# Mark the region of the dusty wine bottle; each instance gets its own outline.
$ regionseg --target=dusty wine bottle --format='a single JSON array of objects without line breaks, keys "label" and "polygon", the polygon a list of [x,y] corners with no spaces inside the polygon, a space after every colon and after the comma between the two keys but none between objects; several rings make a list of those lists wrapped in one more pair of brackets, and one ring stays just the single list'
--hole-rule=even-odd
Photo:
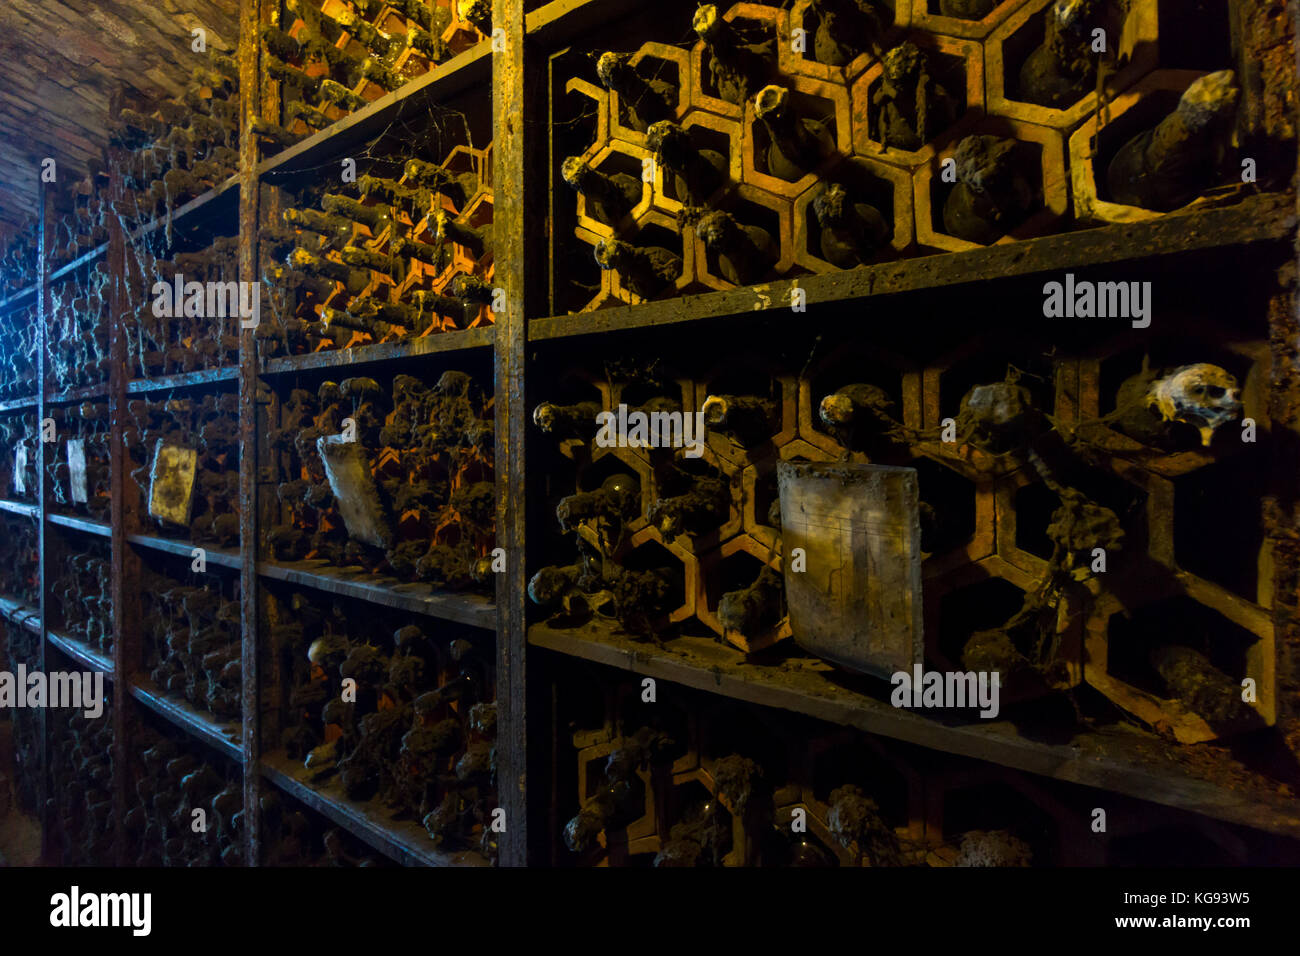
[{"label": "dusty wine bottle", "polygon": [[598,242],[594,250],[595,259],[602,269],[617,271],[628,288],[642,298],[651,298],[674,284],[681,274],[682,258],[670,250],[658,246],[636,247],[626,242],[611,239]]},{"label": "dusty wine bottle", "polygon": [[738,222],[734,216],[724,211],[715,211],[702,217],[696,225],[697,236],[702,239],[708,252],[715,256],[722,278],[737,285],[749,284],[759,280],[772,269],[779,259],[779,250],[771,235],[761,227]]},{"label": "dusty wine bottle", "polygon": [[715,150],[697,149],[684,128],[666,119],[651,124],[646,133],[647,146],[653,151],[656,163],[672,175],[673,197],[687,206],[699,207],[729,179],[729,160]]},{"label": "dusty wine bottle", "polygon": [[589,440],[596,430],[598,416],[602,409],[599,402],[587,401],[569,405],[559,405],[549,402],[543,402],[535,407],[532,416],[534,424],[544,432],[557,439],[575,437]]},{"label": "dusty wine bottle", "polygon": [[398,256],[386,255],[353,245],[346,245],[342,250],[341,255],[345,264],[359,268],[363,268],[391,276],[399,285],[405,280],[407,269],[405,259]]},{"label": "dusty wine bottle", "polygon": [[290,267],[311,275],[324,277],[342,283],[349,295],[358,295],[371,283],[372,278],[369,272],[352,268],[344,264],[312,254],[300,248],[290,253],[287,262]]},{"label": "dusty wine bottle", "polygon": [[451,241],[468,248],[476,260],[482,258],[491,251],[491,225],[489,224],[480,229],[476,229],[457,221],[445,210],[439,210],[435,213],[431,226],[436,240],[441,243]]},{"label": "dusty wine bottle", "polygon": [[631,55],[622,53],[604,52],[597,61],[597,75],[605,88],[618,93],[621,106],[626,110],[632,128],[644,133],[651,123],[674,118],[677,109],[678,91],[672,84],[656,78],[646,78],[630,63]]},{"label": "dusty wine bottle", "polygon": [[708,396],[701,408],[706,426],[731,437],[744,447],[754,447],[769,439],[779,421],[777,403],[773,400],[751,395],[734,395],[719,394]]},{"label": "dusty wine bottle", "polygon": [[328,214],[312,209],[304,209],[286,208],[282,213],[283,220],[291,226],[317,234],[332,246],[340,247],[348,242],[354,235],[354,226],[352,221],[342,216]]},{"label": "dusty wine bottle", "polygon": [[614,225],[630,212],[642,197],[642,181],[624,173],[606,174],[594,169],[581,157],[571,156],[562,161],[561,174],[566,183],[586,198],[586,211],[589,216],[607,225]]},{"label": "dusty wine bottle", "polygon": [[424,187],[435,190],[452,201],[458,208],[462,208],[478,191],[479,185],[477,176],[471,172],[453,174],[443,167],[437,164],[418,159],[409,159],[403,167],[406,177]]},{"label": "dusty wine bottle", "polygon": [[394,225],[393,218],[386,209],[380,206],[368,206],[350,197],[339,194],[329,193],[322,197],[321,205],[325,210],[366,226],[375,237]]}]

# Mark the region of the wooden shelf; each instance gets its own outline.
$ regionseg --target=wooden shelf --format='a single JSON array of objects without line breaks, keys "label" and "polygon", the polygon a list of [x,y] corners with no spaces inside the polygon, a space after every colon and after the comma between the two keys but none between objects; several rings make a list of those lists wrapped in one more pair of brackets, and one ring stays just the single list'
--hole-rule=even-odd
[{"label": "wooden shelf", "polygon": [[204,549],[207,563],[238,570],[242,564],[238,550],[223,549],[208,545],[190,543],[186,541],[145,535],[136,534],[127,536],[128,543],[158,551],[165,552],[187,558],[192,558],[192,551],[195,547]]},{"label": "wooden shelf", "polygon": [[49,277],[51,283],[57,282],[71,275],[81,268],[106,255],[108,246],[104,243],[84,253],[53,271]]},{"label": "wooden shelf", "polygon": [[47,513],[47,519],[52,524],[79,531],[104,537],[111,537],[112,531],[111,525],[85,517],[63,514]]},{"label": "wooden shelf", "polygon": [[259,763],[262,775],[282,790],[326,817],[384,855],[405,866],[457,867],[490,865],[484,857],[471,851],[445,852],[434,848],[430,837],[421,824],[415,820],[396,821],[389,819],[384,811],[372,802],[360,803],[347,799],[333,776],[323,784],[310,782],[306,771],[299,762],[279,753],[261,758]]},{"label": "wooden shelf", "polygon": [[63,404],[76,403],[101,398],[107,398],[110,393],[110,386],[108,382],[75,388],[62,393],[50,395],[45,398],[46,404]]},{"label": "wooden shelf", "polygon": [[32,518],[38,518],[40,514],[40,508],[38,505],[6,500],[0,500],[0,511],[4,511]]},{"label": "wooden shelf", "polygon": [[[889,704],[887,682],[848,675],[817,659],[797,658],[774,665],[749,663],[741,652],[708,638],[682,637],[659,645],[633,639],[598,623],[563,631],[540,623],[527,630],[530,645],[742,701],[787,710],[935,750],[957,754],[1072,783],[1096,787],[1289,837],[1300,837],[1300,802],[1277,795],[1277,783],[1261,776],[1251,790],[1234,789],[1196,776],[1173,758],[1180,748],[1129,727],[1111,732],[1076,733],[1068,743],[1057,744],[1024,738],[1009,720],[952,723]],[[1237,776],[1250,773],[1223,754]]]},{"label": "wooden shelf", "polygon": [[645,0],[554,0],[525,15],[525,30],[531,41],[548,50],[564,45],[582,33],[600,26],[607,27],[637,8],[646,6]]},{"label": "wooden shelf", "polygon": [[282,562],[258,561],[257,572],[260,576],[439,619],[448,620],[488,630],[496,630],[496,610],[493,601],[479,595],[438,591],[425,584],[403,582],[366,573],[359,568],[340,569],[319,561]]},{"label": "wooden shelf", "polygon": [[37,286],[33,285],[24,288],[0,301],[0,312],[5,312],[12,308],[20,307],[27,304],[28,299],[35,300],[36,294]]},{"label": "wooden shelf", "polygon": [[40,613],[37,609],[11,597],[0,595],[0,616],[15,622],[19,621],[23,617]]},{"label": "wooden shelf", "polygon": [[87,670],[103,672],[109,680],[114,678],[114,666],[111,659],[85,642],[49,629],[46,633],[46,640]]},{"label": "wooden shelf", "polygon": [[224,722],[198,709],[186,701],[168,695],[148,678],[144,676],[137,676],[130,681],[129,691],[131,696],[162,717],[191,735],[200,739],[234,761],[242,761],[241,725],[238,721]]},{"label": "wooden shelf", "polygon": [[335,349],[270,359],[263,362],[260,373],[265,376],[292,374],[320,369],[343,367],[354,368],[386,362],[410,359],[429,355],[478,349],[491,349],[494,341],[494,326],[485,326],[460,331],[446,332],[398,342],[382,343],[347,349]]},{"label": "wooden shelf", "polygon": [[127,383],[126,390],[129,394],[140,394],[208,384],[219,382],[234,382],[238,380],[238,366],[231,366],[212,369],[207,369],[152,378],[134,379]]},{"label": "wooden shelf", "polygon": [[345,116],[325,129],[318,131],[261,163],[256,170],[257,178],[277,184],[307,172],[313,172],[379,137],[395,123],[428,111],[430,104],[476,87],[490,93],[492,55],[490,42],[481,42],[394,91]]},{"label": "wooden shelf", "polygon": [[35,396],[29,396],[20,398],[4,400],[0,400],[0,412],[7,412],[29,408],[36,408],[39,403],[39,398]]},{"label": "wooden shelf", "polygon": [[1141,223],[1106,226],[976,249],[901,260],[727,290],[653,301],[634,306],[617,306],[589,312],[535,319],[528,323],[528,338],[534,341],[654,327],[789,308],[792,290],[799,287],[806,295],[809,322],[819,304],[855,301],[890,295],[1020,278],[1038,273],[1076,271],[1087,267],[1288,239],[1295,232],[1295,210],[1285,195],[1263,194],[1226,208],[1200,209]]}]

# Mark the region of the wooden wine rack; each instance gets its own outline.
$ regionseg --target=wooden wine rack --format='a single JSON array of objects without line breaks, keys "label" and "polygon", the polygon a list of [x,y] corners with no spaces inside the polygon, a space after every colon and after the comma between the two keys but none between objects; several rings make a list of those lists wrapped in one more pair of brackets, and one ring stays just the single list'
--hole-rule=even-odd
[{"label": "wooden wine rack", "polygon": [[[671,783],[715,794],[718,750],[708,743],[711,715],[736,703],[756,712],[753,757],[793,752],[773,803],[779,823],[800,808],[838,863],[857,862],[857,847],[829,847],[828,794],[809,765],[838,748],[859,747],[890,769],[890,823],[917,863],[950,864],[964,806],[995,784],[1040,808],[1042,862],[1089,863],[1138,859],[1164,811],[1224,850],[1228,861],[1255,860],[1253,839],[1300,838],[1300,810],[1281,779],[1243,765],[1207,738],[1204,726],[1129,678],[1114,656],[1115,637],[1206,614],[1247,637],[1263,729],[1249,736],[1300,752],[1294,449],[1279,439],[1300,425],[1294,286],[1275,278],[1295,266],[1294,123],[1283,105],[1296,97],[1294,67],[1249,66],[1279,42],[1295,42],[1295,25],[1267,5],[1240,0],[1201,4],[1229,25],[1218,50],[1187,43],[1186,24],[1164,22],[1167,4],[1134,0],[1102,89],[1059,111],[1017,101],[1006,81],[1037,35],[1049,0],[1004,0],[978,23],[939,16],[935,0],[897,0],[891,41],[908,38],[955,68],[965,106],[958,120],[913,152],[873,142],[871,93],[882,68],[871,53],[833,69],[792,52],[792,31],[808,23],[809,5],[733,4],[722,15],[765,23],[779,43],[779,82],[827,107],[838,154],[803,182],[774,180],[756,163],[753,108],[721,102],[702,85],[704,45],[686,37],[693,6],[626,0],[495,0],[493,39],[453,18],[453,55],[385,95],[362,84],[352,91],[370,102],[274,154],[245,134],[237,175],[149,224],[112,224],[108,242],[55,269],[52,196],[44,196],[37,282],[5,294],[0,313],[37,338],[36,367],[27,379],[0,387],[0,414],[39,422],[88,401],[109,402],[110,520],[56,510],[48,471],[63,445],[33,442],[33,500],[0,502],[6,520],[29,523],[40,559],[30,593],[0,598],[11,645],[33,636],[29,668],[67,659],[110,673],[114,861],[138,858],[127,818],[135,806],[143,726],[171,727],[254,807],[273,794],[350,833],[351,850],[410,865],[482,865],[483,856],[434,848],[426,834],[305,775],[274,743],[280,700],[266,612],[271,587],[344,597],[467,629],[495,662],[497,794],[507,823],[498,845],[500,865],[573,864],[555,824],[578,812],[607,754],[640,729],[601,699],[603,718],[577,737],[561,720],[574,672],[599,664],[606,687],[655,678],[661,706],[684,712]],[[1262,444],[1234,455],[1160,452],[1119,433],[1094,433],[1106,474],[1140,500],[1146,534],[1130,556],[1161,582],[1121,606],[1101,596],[1070,632],[1076,689],[1093,688],[1140,724],[1118,733],[1103,721],[1058,737],[1023,734],[1007,719],[954,724],[891,707],[883,687],[792,652],[791,641],[728,642],[717,623],[711,569],[741,553],[779,568],[778,541],[755,505],[755,488],[778,459],[834,460],[846,452],[815,421],[825,363],[860,355],[897,373],[896,411],[904,423],[928,429],[950,414],[976,367],[1004,358],[1008,344],[1063,335],[1049,409],[1068,431],[1107,413],[1114,386],[1150,348],[1203,346],[1244,379]],[[448,108],[490,130],[459,153],[493,188],[460,218],[495,231],[491,262],[459,262],[503,294],[472,328],[295,355],[262,356],[253,329],[242,331],[237,365],[147,377],[131,374],[122,316],[141,306],[141,290],[121,280],[137,251],[237,237],[240,279],[261,282],[260,230],[278,223],[290,189],[336,176],[339,163]],[[572,462],[560,461],[529,421],[565,368],[597,369],[602,352],[681,360],[681,408],[698,409],[716,372],[747,352],[779,381],[780,429],[761,456],[744,455],[715,435],[706,456],[736,489],[725,532],[705,547],[666,545],[688,570],[678,622],[696,619],[707,631],[642,641],[604,624],[558,629],[533,616],[525,592],[529,573],[555,560],[551,496],[572,491]],[[494,599],[411,588],[359,572],[270,561],[262,544],[277,515],[269,434],[282,397],[300,381],[361,375],[430,377],[467,366],[492,371],[495,424],[496,545],[506,556]],[[192,561],[193,542],[153,531],[130,492],[127,401],[234,391],[239,395],[240,547],[207,547],[208,573],[223,574],[241,610],[240,719],[224,722],[154,685],[143,671],[140,589],[145,563]],[[775,274],[753,287],[720,279],[656,173],[627,221],[614,228],[592,219],[558,175],[561,160],[577,153],[597,167],[642,167],[645,137],[623,125],[617,96],[598,84],[588,53],[611,49],[661,61],[678,78],[677,122],[726,142],[731,182],[714,200],[766,211],[782,251]],[[1260,159],[1259,181],[1157,216],[1098,197],[1098,169],[1123,130],[1170,103],[1198,74],[1234,66],[1242,80],[1240,152]],[[1021,540],[1036,482],[969,449],[925,445],[912,456],[952,478],[951,505],[969,510],[973,531],[928,568],[935,598],[995,582],[1023,591],[1044,561]],[[995,131],[1038,147],[1045,208],[1005,239],[986,248],[943,234],[938,173],[964,134]],[[1097,326],[1058,333],[1041,319],[1041,285],[1068,272],[1148,278],[1183,308],[1212,286],[1196,321],[1157,320],[1150,333]],[[854,270],[834,270],[810,240],[809,206],[819,183],[846,167],[872,178],[890,202],[891,240],[875,260]],[[88,536],[106,545],[111,563],[112,655],[56,628],[50,601],[60,556],[81,551]],[[52,373],[55,305],[72,308],[64,283],[89,287],[101,266],[111,278],[93,330],[108,340],[110,379],[65,389]],[[602,238],[635,236],[681,236],[682,276],[663,297],[641,302],[615,272],[597,272],[589,249]],[[281,94],[260,63],[260,27],[295,28],[274,0],[240,0],[239,62],[242,127],[283,119]],[[1113,852],[1071,842],[1085,811],[1077,784],[1141,803],[1147,816],[1115,828]],[[1186,537],[1202,527],[1231,543],[1241,513],[1194,505],[1227,497],[1249,477],[1265,501],[1223,568],[1207,565]],[[46,808],[62,738],[37,714],[21,751],[34,809]],[[606,834],[602,863],[646,862],[665,836],[652,810],[624,834]],[[229,861],[275,862],[280,824],[248,813]],[[637,455],[611,450],[629,469],[650,476]],[[602,382],[604,407],[618,404],[618,390]],[[639,528],[633,546],[656,541],[652,528]],[[386,6],[373,20],[382,28],[399,14]]]}]

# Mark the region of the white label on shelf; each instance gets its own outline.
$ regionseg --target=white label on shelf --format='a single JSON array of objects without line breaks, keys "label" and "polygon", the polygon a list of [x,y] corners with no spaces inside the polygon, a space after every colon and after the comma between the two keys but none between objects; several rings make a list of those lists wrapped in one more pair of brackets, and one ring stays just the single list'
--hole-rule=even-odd
[{"label": "white label on shelf", "polygon": [[16,449],[13,477],[13,483],[14,491],[20,495],[25,495],[27,491],[25,477],[26,470],[28,466],[28,452],[25,444],[20,443]]},{"label": "white label on shelf", "polygon": [[84,439],[71,439],[66,442],[71,493],[71,500],[75,503],[87,504],[88,500]]}]

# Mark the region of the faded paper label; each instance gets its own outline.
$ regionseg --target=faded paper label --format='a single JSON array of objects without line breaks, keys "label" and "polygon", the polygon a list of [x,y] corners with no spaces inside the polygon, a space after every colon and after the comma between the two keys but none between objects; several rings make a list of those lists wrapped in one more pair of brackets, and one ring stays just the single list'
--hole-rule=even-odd
[{"label": "faded paper label", "polygon": [[71,439],[66,442],[68,463],[71,499],[75,503],[84,504],[88,502],[88,495],[84,439]]},{"label": "faded paper label", "polygon": [[344,441],[342,434],[317,438],[317,449],[324,464],[329,485],[338,503],[340,514],[350,537],[360,542],[387,549],[392,547],[393,531],[377,492],[364,448],[356,441]]},{"label": "faded paper label", "polygon": [[[780,498],[786,591],[794,640],[812,653],[848,668],[886,678],[923,661],[919,510],[917,475],[912,468],[855,464],[779,462],[777,468]],[[805,571],[792,571],[794,548],[804,549]]]},{"label": "faded paper label", "polygon": [[197,466],[197,453],[194,449],[165,445],[160,438],[156,443],[151,475],[149,502],[149,512],[151,516],[175,525],[188,527],[191,519],[193,496]]}]

